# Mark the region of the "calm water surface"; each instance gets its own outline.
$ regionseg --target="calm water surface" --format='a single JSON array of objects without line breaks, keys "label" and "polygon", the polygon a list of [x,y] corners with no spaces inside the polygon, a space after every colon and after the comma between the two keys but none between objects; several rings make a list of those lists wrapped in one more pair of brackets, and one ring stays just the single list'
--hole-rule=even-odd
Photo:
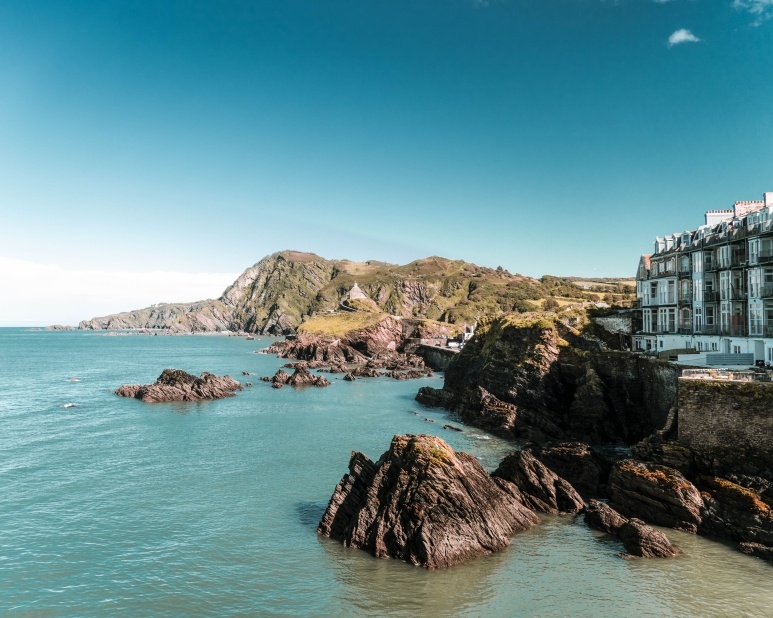
[{"label": "calm water surface", "polygon": [[[625,561],[615,556],[622,546],[571,518],[545,518],[542,526],[516,536],[507,551],[444,571],[428,571],[391,560],[379,560],[316,535],[315,529],[335,485],[346,471],[353,448],[377,459],[396,433],[432,433],[477,456],[491,470],[512,447],[469,427],[462,434],[441,429],[447,418],[441,411],[420,409],[412,398],[421,385],[441,386],[440,378],[402,382],[384,379],[333,382],[329,389],[273,390],[257,376],[273,374],[283,361],[253,352],[270,341],[217,336],[195,337],[106,336],[100,333],[52,332],[0,328],[0,614],[8,616],[277,615],[326,616],[773,616],[773,568],[721,544],[668,530],[668,534],[685,552],[678,560]],[[215,402],[151,405],[116,397],[112,391],[122,383],[152,382],[165,367],[227,374],[255,385],[232,398]],[[244,379],[242,370],[258,374]]]}]

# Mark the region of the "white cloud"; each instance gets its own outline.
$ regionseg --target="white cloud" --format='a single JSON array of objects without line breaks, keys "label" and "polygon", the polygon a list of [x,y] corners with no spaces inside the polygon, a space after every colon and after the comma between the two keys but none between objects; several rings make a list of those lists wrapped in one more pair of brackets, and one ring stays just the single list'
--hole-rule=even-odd
[{"label": "white cloud", "polygon": [[70,270],[55,264],[41,264],[18,259],[0,256],[0,325],[45,325],[57,323],[75,325],[81,320],[117,312],[141,308],[160,302],[186,302],[218,297],[238,275],[231,273],[196,273],[163,271],[141,272],[90,270]]},{"label": "white cloud", "polygon": [[668,46],[672,47],[679,44],[690,42],[698,42],[701,40],[693,34],[690,30],[684,29],[679,29],[671,34],[668,40]]},{"label": "white cloud", "polygon": [[754,25],[759,25],[768,19],[773,18],[773,0],[733,0],[733,9],[746,11],[758,17],[754,23]]}]

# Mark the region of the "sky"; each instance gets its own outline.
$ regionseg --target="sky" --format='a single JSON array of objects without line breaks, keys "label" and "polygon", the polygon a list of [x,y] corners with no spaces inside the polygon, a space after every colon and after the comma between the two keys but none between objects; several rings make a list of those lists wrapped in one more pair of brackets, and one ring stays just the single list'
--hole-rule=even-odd
[{"label": "sky", "polygon": [[773,185],[773,0],[307,0],[260,1],[138,0],[0,2],[0,326],[65,323],[152,304],[217,297],[239,273],[268,254],[285,249],[309,251],[330,259],[379,260],[400,264],[436,254],[529,275],[630,276],[656,236],[698,227],[706,209],[729,208],[735,200],[760,199]]}]

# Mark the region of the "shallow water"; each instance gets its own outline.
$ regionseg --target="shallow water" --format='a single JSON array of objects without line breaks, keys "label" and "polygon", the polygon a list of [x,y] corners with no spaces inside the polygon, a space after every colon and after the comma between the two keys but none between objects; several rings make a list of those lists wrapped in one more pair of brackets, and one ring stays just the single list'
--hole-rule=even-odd
[{"label": "shallow water", "polygon": [[[273,374],[284,361],[253,352],[270,341],[217,336],[155,337],[0,329],[0,614],[16,616],[163,615],[526,616],[768,616],[773,614],[772,567],[716,542],[668,530],[685,554],[676,560],[625,561],[616,556],[621,544],[586,528],[581,519],[549,517],[537,528],[516,536],[507,551],[450,569],[432,572],[391,560],[379,560],[316,535],[316,525],[355,448],[376,459],[396,433],[432,433],[477,456],[491,470],[513,446],[473,428],[458,433],[441,428],[449,420],[442,411],[422,409],[412,400],[420,385],[441,385],[441,378],[400,382],[389,379],[334,381],[329,389],[275,390],[257,378]],[[227,374],[255,385],[224,401],[148,405],[114,396],[113,390],[122,383],[152,382],[165,367]]]}]

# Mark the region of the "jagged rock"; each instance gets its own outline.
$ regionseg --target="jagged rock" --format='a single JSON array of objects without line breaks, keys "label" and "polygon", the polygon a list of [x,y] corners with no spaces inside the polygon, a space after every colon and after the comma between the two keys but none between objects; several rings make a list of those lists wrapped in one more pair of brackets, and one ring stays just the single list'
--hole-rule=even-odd
[{"label": "jagged rock", "polygon": [[515,484],[521,492],[525,504],[535,511],[552,514],[565,513],[576,513],[584,509],[584,501],[571,485],[546,467],[530,453],[525,451],[519,451],[506,457],[491,476],[502,478]]},{"label": "jagged rock", "polygon": [[628,520],[607,504],[595,499],[591,499],[585,509],[584,515],[586,524],[592,528],[613,535],[615,535]]},{"label": "jagged rock", "polygon": [[580,442],[559,442],[547,444],[543,447],[533,444],[525,445],[524,449],[530,452],[546,466],[571,484],[582,497],[587,498],[604,496],[611,466],[607,460],[588,445]]},{"label": "jagged rock", "polygon": [[464,431],[460,428],[450,424],[445,424],[443,427],[444,429],[458,432],[462,432]]},{"label": "jagged rock", "polygon": [[352,376],[361,377],[379,377],[383,374],[374,368],[370,368],[365,366],[356,368],[350,372]]},{"label": "jagged rock", "polygon": [[314,366],[337,365],[348,363],[365,362],[366,358],[357,350],[344,342],[340,338],[324,337],[313,335],[300,335],[296,339],[274,342],[266,351],[271,354],[275,354],[280,358],[296,359],[302,361],[318,363]]},{"label": "jagged rock", "polygon": [[427,386],[425,386],[420,388],[415,398],[420,404],[430,407],[436,407],[449,408],[452,406],[454,398],[453,394],[448,391]]},{"label": "jagged rock", "polygon": [[624,517],[608,505],[592,498],[585,510],[585,522],[590,527],[605,532],[621,540],[627,552],[623,557],[635,556],[648,558],[653,557],[673,557],[679,555],[679,550],[673,546],[665,535],[638,519],[628,519]]},{"label": "jagged rock", "polygon": [[149,385],[123,385],[114,392],[119,396],[135,398],[148,403],[176,401],[192,401],[218,399],[233,396],[235,390],[243,390],[242,385],[228,376],[220,377],[204,371],[199,378],[181,370],[173,369],[165,369],[154,383]]},{"label": "jagged rock", "polygon": [[759,492],[749,488],[743,487],[724,478],[702,476],[698,478],[698,483],[703,492],[705,506],[701,528],[701,532],[734,540],[773,546],[773,510],[769,504],[763,500]]},{"label": "jagged rock", "polygon": [[394,436],[389,449],[375,464],[361,453],[352,453],[348,472],[337,486],[318,528],[319,533],[342,541],[346,545],[364,549],[378,557],[393,557],[430,568],[448,567],[501,549],[509,544],[509,537],[538,523],[538,517],[520,502],[518,488],[504,480],[492,478],[474,457],[466,453],[456,453],[441,439],[425,435]]},{"label": "jagged rock", "polygon": [[629,459],[618,463],[613,467],[610,476],[608,490],[611,505],[628,517],[636,517],[655,524],[695,533],[702,520],[703,499],[698,489],[677,470],[656,464],[640,462]]},{"label": "jagged rock", "polygon": [[280,388],[286,384],[292,386],[310,386],[325,387],[331,384],[324,376],[318,375],[314,375],[309,372],[305,363],[297,363],[293,374],[291,375],[281,369],[271,378],[272,386],[276,388]]},{"label": "jagged rock", "polygon": [[343,378],[346,381],[355,381],[356,379],[354,375],[351,374],[353,373],[346,373]]},{"label": "jagged rock", "polygon": [[744,553],[769,561],[773,561],[773,547],[760,544],[761,543],[742,542],[739,547]]}]

